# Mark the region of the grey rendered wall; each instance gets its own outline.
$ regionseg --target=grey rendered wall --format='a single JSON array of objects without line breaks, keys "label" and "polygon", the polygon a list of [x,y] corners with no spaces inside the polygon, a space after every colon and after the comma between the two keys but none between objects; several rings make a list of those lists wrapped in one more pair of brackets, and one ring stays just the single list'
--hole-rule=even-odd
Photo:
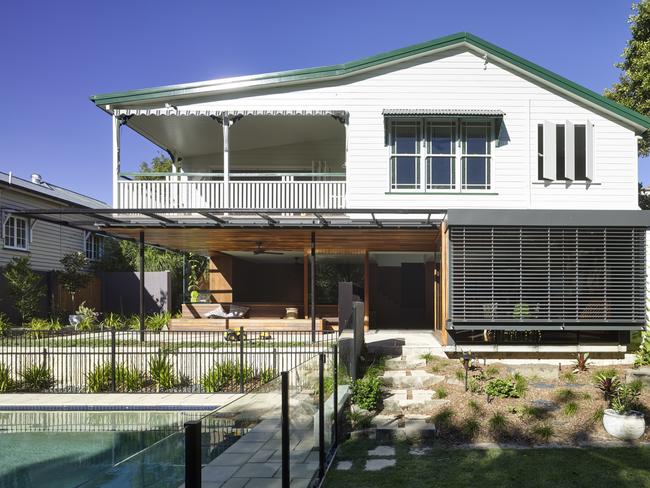
[{"label": "grey rendered wall", "polygon": [[[107,272],[101,273],[102,287],[102,301],[104,313],[112,312],[127,315],[139,313],[139,274],[135,272]],[[168,270],[159,272],[145,272],[145,313],[151,313],[163,311],[167,312],[171,311],[171,274]]]}]

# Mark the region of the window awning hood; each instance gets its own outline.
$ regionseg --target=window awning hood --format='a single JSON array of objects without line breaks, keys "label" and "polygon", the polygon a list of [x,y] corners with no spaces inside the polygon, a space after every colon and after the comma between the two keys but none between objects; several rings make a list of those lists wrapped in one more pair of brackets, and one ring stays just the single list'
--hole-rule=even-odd
[{"label": "window awning hood", "polygon": [[502,110],[494,109],[456,109],[442,108],[432,109],[420,108],[416,109],[400,108],[394,109],[384,109],[382,113],[387,117],[476,117],[501,118],[506,114]]}]

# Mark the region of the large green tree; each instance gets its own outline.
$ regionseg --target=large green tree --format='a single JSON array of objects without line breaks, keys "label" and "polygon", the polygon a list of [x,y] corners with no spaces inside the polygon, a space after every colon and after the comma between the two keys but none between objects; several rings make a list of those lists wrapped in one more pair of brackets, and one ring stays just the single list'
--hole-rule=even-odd
[{"label": "large green tree", "polygon": [[[172,160],[160,154],[153,158],[150,163],[145,162],[141,162],[139,167],[140,173],[149,173],[153,172],[156,173],[171,172],[172,168]],[[135,179],[159,180],[163,180],[165,176],[140,176]]]},{"label": "large green tree", "polygon": [[[631,38],[627,43],[622,55],[623,60],[616,65],[622,71],[618,82],[613,85],[611,89],[605,91],[606,96],[643,114],[650,116],[650,0],[642,0],[632,5],[633,13],[629,19],[631,34]],[[647,131],[639,146],[640,155],[647,156],[650,152],[650,131]]]}]

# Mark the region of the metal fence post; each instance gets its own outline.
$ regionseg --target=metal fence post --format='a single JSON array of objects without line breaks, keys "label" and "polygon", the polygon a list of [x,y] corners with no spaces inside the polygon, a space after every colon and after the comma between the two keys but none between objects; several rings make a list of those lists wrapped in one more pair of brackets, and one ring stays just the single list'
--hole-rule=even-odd
[{"label": "metal fence post", "polygon": [[281,396],[282,400],[281,411],[281,434],[282,484],[282,488],[290,488],[290,453],[289,410],[289,379],[287,370],[281,373]]},{"label": "metal fence post", "polygon": [[319,386],[318,403],[319,401],[318,414],[318,432],[319,454],[319,479],[322,480],[325,474],[325,447],[324,424],[325,419],[324,410],[324,373],[325,353],[320,352],[319,355],[319,376],[318,380]]},{"label": "metal fence post", "polygon": [[111,331],[111,391],[114,392],[116,391],[116,332],[114,328]]},{"label": "metal fence post", "polygon": [[42,356],[43,354],[42,363],[42,367],[45,368],[47,367],[47,357],[48,353],[47,352],[47,348],[44,347],[43,349]]},{"label": "metal fence post", "polygon": [[333,358],[333,405],[334,411],[333,424],[333,447],[338,445],[338,378],[338,347],[335,343],[332,348]]},{"label": "metal fence post", "polygon": [[245,383],[244,372],[244,327],[239,327],[239,337],[240,349],[239,353],[240,375],[240,393],[244,393],[245,389],[244,384]]},{"label": "metal fence post", "polygon": [[202,466],[201,459],[201,420],[186,421],[184,425],[185,437],[185,488],[201,488],[201,470]]}]

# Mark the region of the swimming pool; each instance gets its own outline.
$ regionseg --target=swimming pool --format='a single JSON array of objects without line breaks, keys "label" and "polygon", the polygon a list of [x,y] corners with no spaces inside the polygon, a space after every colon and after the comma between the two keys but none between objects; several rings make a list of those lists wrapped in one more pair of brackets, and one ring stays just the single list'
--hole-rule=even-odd
[{"label": "swimming pool", "polygon": [[[202,411],[0,411],[0,488],[13,488],[50,487],[135,486],[177,487],[183,479],[183,461],[184,457],[182,427],[185,421],[199,418],[208,412]],[[238,433],[235,425],[224,425],[223,441]]]}]

